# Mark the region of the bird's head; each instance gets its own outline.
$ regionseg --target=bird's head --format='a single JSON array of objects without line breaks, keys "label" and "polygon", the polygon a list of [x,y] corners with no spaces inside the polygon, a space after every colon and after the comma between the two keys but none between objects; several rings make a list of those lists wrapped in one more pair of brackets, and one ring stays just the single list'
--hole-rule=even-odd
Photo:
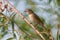
[{"label": "bird's head", "polygon": [[34,12],[30,9],[27,9],[23,12],[26,12],[28,14],[32,14]]}]

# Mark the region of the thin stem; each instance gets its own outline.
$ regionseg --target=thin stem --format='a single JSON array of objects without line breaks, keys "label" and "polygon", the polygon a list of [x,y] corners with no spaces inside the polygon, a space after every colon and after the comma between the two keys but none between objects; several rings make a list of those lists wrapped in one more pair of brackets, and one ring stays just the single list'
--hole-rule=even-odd
[{"label": "thin stem", "polygon": [[49,35],[49,39],[51,40],[55,40],[54,39],[52,35],[50,28],[48,31]]}]

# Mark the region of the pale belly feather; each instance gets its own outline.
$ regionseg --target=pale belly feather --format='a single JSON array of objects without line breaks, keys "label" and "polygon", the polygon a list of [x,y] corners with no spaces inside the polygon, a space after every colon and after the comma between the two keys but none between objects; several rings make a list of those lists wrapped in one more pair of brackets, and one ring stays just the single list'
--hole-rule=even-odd
[{"label": "pale belly feather", "polygon": [[35,18],[32,13],[31,15],[30,13],[29,17],[31,21],[31,22],[35,22]]}]

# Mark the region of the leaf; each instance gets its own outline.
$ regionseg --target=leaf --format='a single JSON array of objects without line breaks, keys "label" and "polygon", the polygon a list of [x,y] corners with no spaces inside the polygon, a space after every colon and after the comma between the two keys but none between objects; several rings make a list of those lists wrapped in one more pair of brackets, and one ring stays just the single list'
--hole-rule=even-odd
[{"label": "leaf", "polygon": [[56,0],[56,3],[59,7],[60,5],[60,0]]},{"label": "leaf", "polygon": [[12,40],[14,38],[9,38],[6,40]]},{"label": "leaf", "polygon": [[15,13],[11,19],[12,31],[15,38],[16,36],[14,32],[14,18],[16,14]]},{"label": "leaf", "polygon": [[11,20],[12,28],[13,34],[14,32],[14,22],[15,21]]},{"label": "leaf", "polygon": [[47,30],[51,30],[49,29],[53,28],[51,24],[51,23],[47,24],[46,25]]},{"label": "leaf", "polygon": [[27,40],[31,40],[33,39],[27,36],[25,36],[24,39]]},{"label": "leaf", "polygon": [[3,32],[1,32],[0,35],[0,40],[3,36]]},{"label": "leaf", "polygon": [[60,36],[59,34],[59,38],[60,40]]},{"label": "leaf", "polygon": [[49,40],[49,36],[47,34],[43,34],[43,36],[47,39],[45,40]]}]

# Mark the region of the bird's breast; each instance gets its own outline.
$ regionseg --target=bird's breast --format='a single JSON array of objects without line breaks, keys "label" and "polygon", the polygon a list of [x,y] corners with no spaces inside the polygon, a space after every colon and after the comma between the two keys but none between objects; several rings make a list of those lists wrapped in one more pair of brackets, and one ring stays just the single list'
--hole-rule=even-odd
[{"label": "bird's breast", "polygon": [[35,22],[35,18],[33,14],[30,14],[29,17],[32,22]]}]

